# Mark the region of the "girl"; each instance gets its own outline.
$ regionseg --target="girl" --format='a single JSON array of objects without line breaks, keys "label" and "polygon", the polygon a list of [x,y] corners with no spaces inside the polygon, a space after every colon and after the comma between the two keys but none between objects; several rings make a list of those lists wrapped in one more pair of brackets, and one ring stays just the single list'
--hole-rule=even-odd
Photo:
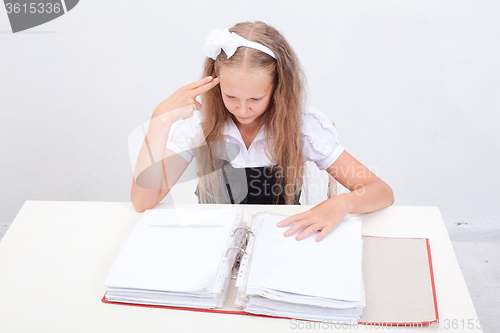
[{"label": "girl", "polygon": [[[295,238],[300,240],[317,231],[321,231],[315,241],[320,241],[339,224],[347,214],[372,212],[390,206],[394,200],[391,188],[343,149],[339,142],[337,132],[326,116],[318,110],[305,104],[304,79],[297,57],[282,35],[275,29],[261,22],[244,22],[223,31],[215,30],[208,36],[204,51],[207,56],[202,79],[179,89],[154,110],[145,140],[137,162],[132,186],[131,199],[136,210],[140,212],[153,207],[163,199],[195,156],[198,161],[199,185],[196,192],[201,203],[296,204],[303,184],[303,167],[305,160],[314,161],[320,169],[325,170],[351,192],[331,197],[308,211],[291,216],[277,225],[281,227],[296,223],[285,232],[286,237],[301,231]],[[195,98],[202,95],[203,107]]]}]

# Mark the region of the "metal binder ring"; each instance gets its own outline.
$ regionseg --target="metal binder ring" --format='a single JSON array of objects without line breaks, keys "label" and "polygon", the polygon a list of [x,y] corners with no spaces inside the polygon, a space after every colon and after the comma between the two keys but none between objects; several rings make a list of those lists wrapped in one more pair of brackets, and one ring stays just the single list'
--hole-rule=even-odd
[{"label": "metal binder ring", "polygon": [[231,246],[233,247],[229,247],[226,252],[226,256],[225,254],[226,258],[230,250],[235,249],[237,249],[245,254],[247,254],[247,253],[243,248],[235,246]]},{"label": "metal binder ring", "polygon": [[246,230],[249,233],[253,236],[254,236],[254,233],[250,228],[246,227],[237,227],[239,228],[235,228],[233,231],[232,237],[233,236],[234,236],[237,230],[242,229]]}]

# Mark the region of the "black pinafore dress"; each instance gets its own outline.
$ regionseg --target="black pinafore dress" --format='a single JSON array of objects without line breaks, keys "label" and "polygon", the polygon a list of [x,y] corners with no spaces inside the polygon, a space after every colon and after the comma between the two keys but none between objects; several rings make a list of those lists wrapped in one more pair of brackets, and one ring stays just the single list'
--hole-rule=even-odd
[{"label": "black pinafore dress", "polygon": [[[277,182],[277,170],[273,174],[272,167],[257,167],[235,168],[227,161],[223,159],[223,173],[225,181],[225,185],[231,204],[285,204],[285,194]],[[231,174],[241,173],[244,168],[246,176],[246,184],[241,181],[234,181],[235,177],[231,177]],[[301,192],[300,189],[296,194],[294,204],[298,206]],[[200,204],[199,187],[198,186],[195,193]],[[241,193],[246,193],[241,189],[246,186],[248,191],[242,199]]]}]

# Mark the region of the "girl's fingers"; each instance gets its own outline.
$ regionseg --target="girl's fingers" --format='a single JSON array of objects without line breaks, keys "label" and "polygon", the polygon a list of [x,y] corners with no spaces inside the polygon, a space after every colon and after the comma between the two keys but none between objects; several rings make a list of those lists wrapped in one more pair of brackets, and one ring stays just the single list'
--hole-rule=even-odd
[{"label": "girl's fingers", "polygon": [[211,89],[216,85],[219,83],[219,78],[216,78],[196,88],[192,89],[193,97],[195,97],[202,94],[207,91]]},{"label": "girl's fingers", "polygon": [[308,227],[311,223],[306,220],[302,220],[302,221],[296,223],[291,227],[283,234],[287,237],[288,237],[294,234],[298,231],[305,228],[306,227]]},{"label": "girl's fingers", "polygon": [[325,238],[335,227],[336,226],[328,225],[324,227],[321,232],[316,238],[317,243],[318,242]]},{"label": "girl's fingers", "polygon": [[177,120],[190,118],[193,114],[195,109],[195,105],[193,104],[183,107],[170,111],[171,114],[174,115],[176,121]]},{"label": "girl's fingers", "polygon": [[281,221],[276,225],[279,227],[283,227],[295,222],[297,222],[305,218],[306,218],[306,213],[308,212],[303,212],[305,213],[301,213],[293,215]]},{"label": "girl's fingers", "polygon": [[211,76],[209,76],[202,79],[191,83],[183,87],[184,88],[190,90],[192,90],[201,86],[213,80]]},{"label": "girl's fingers", "polygon": [[296,235],[296,240],[299,241],[320,230],[320,226],[316,223],[312,223],[314,224],[309,225],[306,229],[297,236]]}]

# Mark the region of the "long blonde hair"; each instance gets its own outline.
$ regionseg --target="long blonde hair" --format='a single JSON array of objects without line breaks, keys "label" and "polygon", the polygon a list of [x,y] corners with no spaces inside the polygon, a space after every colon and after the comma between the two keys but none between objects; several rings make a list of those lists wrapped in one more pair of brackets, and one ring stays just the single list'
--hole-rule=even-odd
[{"label": "long blonde hair", "polygon": [[[298,59],[295,53],[282,35],[274,28],[262,22],[240,22],[229,30],[248,40],[267,46],[274,52],[276,59],[261,51],[245,47],[239,47],[235,53],[228,59],[223,50],[215,61],[207,57],[204,66],[203,77],[209,76],[218,77],[222,68],[240,69],[244,66],[251,70],[266,71],[273,79],[274,91],[268,107],[263,116],[263,122],[266,127],[266,153],[274,164],[273,171],[281,170],[281,176],[277,178],[277,183],[285,199],[285,204],[293,204],[297,193],[301,190],[303,182],[303,171],[304,160],[302,150],[301,127],[301,111],[305,103],[305,78]],[[208,145],[208,149],[200,149],[198,156],[198,172],[205,177],[199,177],[199,197],[201,203],[227,203],[227,196],[222,193],[215,194],[214,189],[218,188],[224,193],[226,189],[213,184],[224,182],[223,175],[220,171],[222,166],[214,157],[221,154],[212,150],[210,143],[221,142],[224,126],[231,114],[227,109],[223,101],[220,86],[220,84],[202,95],[203,114],[202,127],[205,141]],[[288,185],[292,187],[293,191],[287,191]]]}]

